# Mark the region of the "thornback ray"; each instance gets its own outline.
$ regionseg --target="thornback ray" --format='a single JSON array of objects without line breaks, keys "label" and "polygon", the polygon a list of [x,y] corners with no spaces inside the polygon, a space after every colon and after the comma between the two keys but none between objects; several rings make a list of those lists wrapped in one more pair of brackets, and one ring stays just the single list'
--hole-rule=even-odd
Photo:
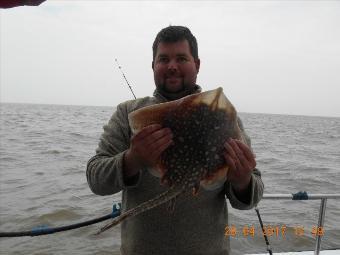
[{"label": "thornback ray", "polygon": [[246,142],[244,138],[237,121],[237,113],[234,107],[224,94],[222,88],[217,89],[191,95],[182,98],[177,100],[145,107],[130,113],[128,117],[132,133],[136,133],[146,126],[153,124],[159,124],[163,127],[170,128],[173,134],[173,139],[174,143],[163,152],[155,166],[149,169],[150,173],[160,178],[161,182],[167,184],[169,188],[163,193],[133,208],[126,211],[106,225],[96,234],[98,234],[114,226],[131,217],[135,216],[165,203],[169,201],[173,202],[171,207],[174,207],[174,199],[184,193],[192,191],[194,195],[198,195],[199,188],[202,187],[207,190],[211,190],[221,188],[227,179],[228,167],[223,157],[224,145],[228,138],[233,138]]}]

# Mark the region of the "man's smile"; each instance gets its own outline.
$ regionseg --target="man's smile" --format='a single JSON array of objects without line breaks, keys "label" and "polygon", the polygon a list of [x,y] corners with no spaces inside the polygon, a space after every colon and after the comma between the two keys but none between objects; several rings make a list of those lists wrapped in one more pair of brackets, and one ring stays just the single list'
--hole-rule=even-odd
[{"label": "man's smile", "polygon": [[165,79],[171,82],[177,81],[182,79],[181,78],[181,77],[168,77]]}]

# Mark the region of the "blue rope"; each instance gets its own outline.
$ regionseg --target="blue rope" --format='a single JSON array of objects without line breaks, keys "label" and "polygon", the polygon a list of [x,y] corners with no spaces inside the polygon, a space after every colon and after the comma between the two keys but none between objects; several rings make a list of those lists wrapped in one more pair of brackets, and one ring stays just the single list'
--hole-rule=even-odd
[{"label": "blue rope", "polygon": [[120,215],[121,213],[121,203],[115,203],[114,202],[112,211],[111,216],[111,218],[114,218]]},{"label": "blue rope", "polygon": [[31,236],[34,236],[46,234],[50,234],[54,233],[54,229],[49,227],[47,226],[49,225],[42,225],[40,226],[39,226],[32,228],[30,237]]},{"label": "blue rope", "polygon": [[294,193],[293,192],[292,197],[293,195],[292,200],[308,200],[308,195],[306,191],[299,191],[301,192]]}]

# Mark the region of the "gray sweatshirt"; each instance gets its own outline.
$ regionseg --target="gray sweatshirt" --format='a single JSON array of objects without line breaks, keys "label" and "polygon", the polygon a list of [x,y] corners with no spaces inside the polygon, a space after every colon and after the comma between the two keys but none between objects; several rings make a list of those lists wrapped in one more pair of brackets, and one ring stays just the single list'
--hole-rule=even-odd
[{"label": "gray sweatshirt", "polygon": [[[225,229],[228,224],[228,211],[225,197],[228,198],[232,207],[243,210],[252,208],[262,199],[263,185],[260,172],[255,168],[251,178],[251,186],[247,203],[240,201],[235,195],[228,180],[221,189],[210,191],[200,189],[197,196],[187,195],[180,196],[176,199],[175,210],[170,212],[167,208],[168,204],[162,205],[135,217],[128,219],[121,224],[121,255],[127,255],[137,254],[142,255],[148,255],[153,254],[168,255],[196,255],[229,255],[229,238],[225,234]],[[148,169],[139,169],[139,174],[135,179],[127,183],[123,178],[123,155],[130,145],[131,130],[128,121],[128,113],[146,106],[168,101],[155,90],[154,96],[128,101],[118,105],[108,124],[104,126],[104,132],[101,137],[96,153],[88,162],[86,174],[89,186],[94,193],[100,195],[110,195],[122,191],[122,212],[132,208],[152,198],[165,191],[167,187],[159,185],[160,180],[149,173]],[[241,120],[239,120],[240,127],[244,132]],[[249,147],[251,139],[247,139]],[[200,88],[196,91],[200,93]]]}]

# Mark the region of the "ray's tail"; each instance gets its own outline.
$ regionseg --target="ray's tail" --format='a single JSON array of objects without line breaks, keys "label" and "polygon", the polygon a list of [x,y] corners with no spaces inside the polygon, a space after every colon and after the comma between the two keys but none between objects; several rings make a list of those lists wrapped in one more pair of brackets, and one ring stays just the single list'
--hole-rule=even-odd
[{"label": "ray's tail", "polygon": [[170,188],[170,189],[162,193],[154,198],[147,201],[125,212],[118,217],[114,219],[108,224],[101,228],[96,234],[97,235],[98,235],[107,230],[119,224],[126,219],[132,217],[136,216],[142,213],[151,209],[167,202],[175,198],[179,195],[184,192],[183,189],[174,188]]}]

